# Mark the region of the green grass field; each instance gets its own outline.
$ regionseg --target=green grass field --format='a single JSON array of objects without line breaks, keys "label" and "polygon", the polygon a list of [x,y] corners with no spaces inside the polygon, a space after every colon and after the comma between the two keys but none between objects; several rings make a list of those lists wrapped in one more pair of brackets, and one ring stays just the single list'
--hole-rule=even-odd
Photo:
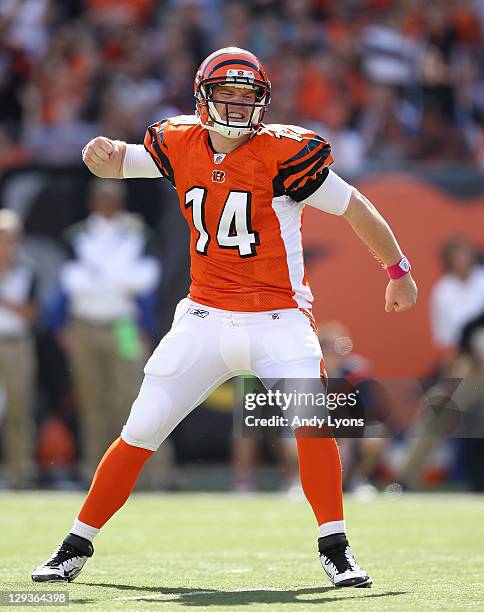
[{"label": "green grass field", "polygon": [[[60,585],[58,590],[70,592],[70,608],[108,610],[115,609],[134,610],[159,608],[165,611],[191,609],[218,611],[223,610],[312,610],[321,605],[325,610],[458,610],[468,608],[484,610],[484,497],[460,495],[404,495],[396,501],[383,497],[367,503],[346,499],[346,511],[350,540],[358,560],[372,575],[375,583],[371,589],[333,589],[324,577],[315,552],[316,531],[312,515],[305,502],[292,502],[276,494],[241,497],[224,494],[190,494],[162,495],[138,494],[115,516],[95,542],[96,553],[75,582]],[[0,495],[0,589],[42,592],[57,590],[54,584],[38,585],[30,581],[30,571],[48,556],[70,526],[82,499],[80,494],[46,493],[5,494]]]}]

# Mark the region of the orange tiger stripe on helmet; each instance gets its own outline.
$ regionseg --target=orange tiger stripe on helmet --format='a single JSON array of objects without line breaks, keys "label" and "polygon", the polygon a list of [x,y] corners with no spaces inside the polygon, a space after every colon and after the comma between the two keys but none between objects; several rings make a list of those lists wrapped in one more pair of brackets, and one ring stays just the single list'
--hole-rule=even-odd
[{"label": "orange tiger stripe on helmet", "polygon": [[268,81],[267,76],[263,67],[260,61],[255,55],[248,51],[234,47],[229,47],[215,52],[206,58],[200,67],[198,73],[201,79],[214,78],[221,77],[219,78],[226,79],[226,70],[222,72],[222,68],[229,66],[234,69],[245,70],[250,69],[256,72],[255,77],[263,81]]}]

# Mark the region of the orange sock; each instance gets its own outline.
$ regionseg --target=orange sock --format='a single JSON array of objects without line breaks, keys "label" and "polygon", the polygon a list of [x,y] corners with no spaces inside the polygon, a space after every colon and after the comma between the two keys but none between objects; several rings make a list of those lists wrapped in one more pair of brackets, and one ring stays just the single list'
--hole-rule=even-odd
[{"label": "orange sock", "polygon": [[339,451],[334,437],[314,437],[314,435],[321,435],[321,430],[316,430],[312,437],[309,428],[297,428],[295,432],[297,444],[300,475],[303,491],[314,513],[319,525],[334,521],[343,521],[342,472]]},{"label": "orange sock", "polygon": [[118,437],[108,449],[101,460],[96,471],[89,491],[78,517],[79,521],[96,528],[100,528],[124,505],[135,485],[139,475],[145,463],[154,452],[130,445]]}]

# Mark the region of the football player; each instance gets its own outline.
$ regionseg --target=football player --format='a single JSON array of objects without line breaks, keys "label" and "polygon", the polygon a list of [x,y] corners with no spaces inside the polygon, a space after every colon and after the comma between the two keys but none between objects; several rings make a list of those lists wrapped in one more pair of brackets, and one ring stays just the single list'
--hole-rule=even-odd
[{"label": "football player", "polygon": [[[148,127],[143,146],[98,137],[90,141],[83,150],[83,161],[96,176],[108,178],[166,178],[176,187],[182,213],[190,228],[191,286],[189,295],[177,306],[171,331],[163,338],[146,365],[144,381],[121,435],[107,450],[98,467],[89,492],[71,531],[50,558],[31,574],[34,581],[72,581],[93,554],[93,540],[105,523],[126,502],[144,465],[178,423],[226,379],[246,372],[266,381],[298,379],[318,381],[324,365],[311,314],[312,294],[305,274],[301,233],[302,214],[306,205],[343,217],[386,268],[390,277],[385,296],[385,311],[403,312],[415,304],[417,293],[408,262],[388,225],[367,198],[329,169],[332,161],[330,144],[312,131],[293,126],[263,124],[263,118],[270,101],[270,83],[260,60],[248,51],[232,47],[215,51],[201,64],[195,79],[196,115],[172,117]],[[359,567],[348,544],[343,513],[341,465],[336,441],[329,433],[298,426],[295,430],[302,487],[319,525],[318,551],[325,572],[335,586],[366,587],[372,583],[368,573]]]}]

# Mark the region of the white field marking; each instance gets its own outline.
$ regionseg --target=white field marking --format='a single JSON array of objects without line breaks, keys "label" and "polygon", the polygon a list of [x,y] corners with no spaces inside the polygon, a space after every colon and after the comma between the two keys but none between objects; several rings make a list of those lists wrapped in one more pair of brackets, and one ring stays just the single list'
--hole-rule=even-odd
[{"label": "white field marking", "polygon": [[189,591],[181,593],[170,593],[150,594],[126,597],[118,597],[113,599],[113,601],[126,601],[149,600],[157,600],[165,598],[175,599],[187,596],[212,595],[231,593],[245,593],[269,591],[277,591],[278,589],[271,587],[254,587],[256,588],[246,589],[243,588],[231,590],[218,590],[194,591]]}]

